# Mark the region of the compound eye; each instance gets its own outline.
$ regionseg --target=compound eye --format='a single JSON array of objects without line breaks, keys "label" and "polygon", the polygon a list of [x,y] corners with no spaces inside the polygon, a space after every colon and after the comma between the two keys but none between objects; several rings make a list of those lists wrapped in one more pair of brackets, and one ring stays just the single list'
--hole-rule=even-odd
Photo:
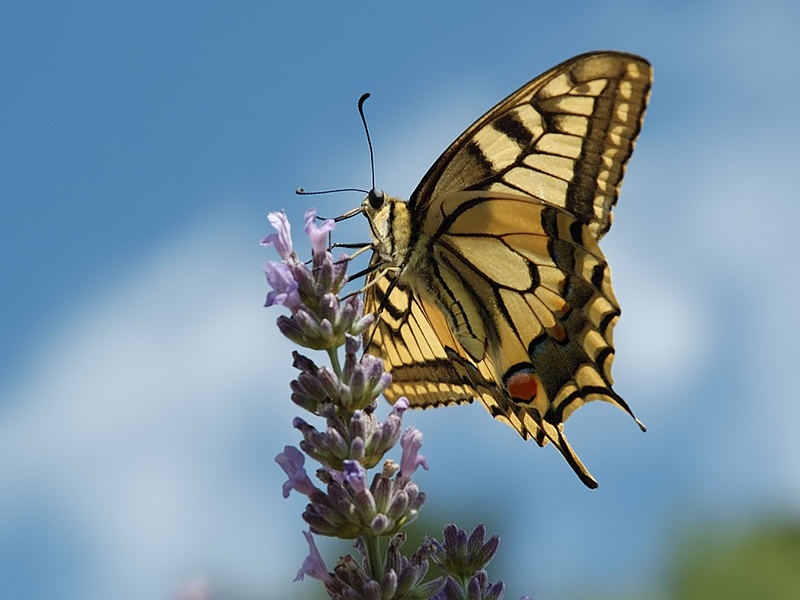
[{"label": "compound eye", "polygon": [[383,190],[377,188],[373,188],[368,195],[368,200],[371,206],[375,210],[380,209],[384,203],[385,197]]}]

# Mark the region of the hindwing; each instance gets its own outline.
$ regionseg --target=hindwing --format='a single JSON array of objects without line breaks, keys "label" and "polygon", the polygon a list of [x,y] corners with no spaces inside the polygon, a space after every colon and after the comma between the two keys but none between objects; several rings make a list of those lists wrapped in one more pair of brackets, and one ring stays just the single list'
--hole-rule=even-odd
[{"label": "hindwing", "polygon": [[490,357],[475,362],[467,355],[456,340],[442,312],[431,303],[423,300],[410,289],[387,276],[373,282],[365,293],[366,311],[380,310],[380,318],[366,336],[368,353],[382,357],[386,368],[392,375],[392,383],[383,393],[392,404],[401,397],[406,397],[411,408],[426,408],[471,402],[478,398],[493,417],[511,426],[525,439],[532,437],[540,447],[551,441],[587,486],[596,487],[596,482],[583,464],[562,433],[560,424],[556,425],[542,419],[537,413],[514,401],[503,387],[498,385]]}]

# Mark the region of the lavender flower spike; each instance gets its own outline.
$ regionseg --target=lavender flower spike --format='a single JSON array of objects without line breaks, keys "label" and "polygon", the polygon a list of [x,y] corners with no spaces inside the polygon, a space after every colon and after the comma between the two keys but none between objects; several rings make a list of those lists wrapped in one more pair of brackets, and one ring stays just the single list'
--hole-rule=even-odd
[{"label": "lavender flower spike", "polygon": [[261,243],[263,246],[273,245],[282,259],[287,260],[293,253],[293,247],[291,237],[291,228],[287,217],[284,211],[272,212],[268,214],[268,221],[277,231],[277,233],[270,234],[263,239]]},{"label": "lavender flower spike", "polygon": [[282,491],[284,499],[288,497],[292,488],[307,496],[318,490],[311,481],[304,468],[304,457],[302,453],[292,446],[285,446],[284,451],[275,457],[275,461],[285,472],[289,478],[283,485]]},{"label": "lavender flower spike", "polygon": [[[421,452],[422,433],[411,426],[403,434],[402,415],[410,407],[407,398],[398,398],[384,422],[377,420],[377,396],[392,382],[380,358],[360,352],[362,336],[376,316],[363,314],[363,301],[357,293],[339,296],[347,282],[346,271],[350,259],[345,254],[335,261],[326,244],[335,224],[330,218],[319,225],[314,208],[305,212],[305,231],[312,245],[312,265],[300,260],[293,248],[289,223],[284,212],[271,212],[267,218],[276,232],[265,237],[261,244],[274,246],[281,259],[263,267],[271,287],[266,305],[283,304],[292,314],[279,316],[276,323],[283,334],[302,347],[327,351],[330,366],[318,366],[309,358],[295,352],[293,365],[301,372],[290,385],[294,404],[325,420],[327,428],[321,431],[297,416],[292,424],[303,435],[298,448],[288,445],[274,459],[287,475],[282,491],[285,498],[294,490],[309,497],[302,517],[311,529],[303,533],[310,549],[294,581],[302,580],[307,575],[322,582],[329,598],[343,600],[377,600],[381,598],[409,598],[445,600],[501,600],[503,584],[491,586],[484,571],[474,571],[489,561],[497,546],[496,536],[485,542],[485,527],[479,526],[468,539],[465,532],[456,532],[456,543],[448,543],[448,528],[442,545],[431,538],[408,558],[398,552],[407,535],[401,530],[417,517],[427,497],[411,479],[418,467],[429,468]],[[331,571],[327,568],[311,534],[355,540],[360,560],[345,555]],[[323,487],[315,486],[304,467],[305,455],[321,464],[315,475]],[[424,583],[430,560],[436,561],[447,574]],[[384,456],[399,440],[403,450],[400,464]],[[380,470],[371,477],[367,471],[376,468]],[[388,548],[379,541],[388,537]],[[342,345],[346,356],[340,360]]]},{"label": "lavender flower spike", "polygon": [[416,469],[421,465],[425,470],[429,470],[425,456],[419,453],[422,443],[422,433],[414,427],[409,427],[403,434],[400,442],[402,449],[400,475],[409,479]]},{"label": "lavender flower spike", "polygon": [[329,582],[333,579],[328,570],[316,546],[313,538],[310,532],[302,532],[309,546],[309,554],[305,559],[301,568],[298,572],[294,581],[302,581],[305,575],[315,578],[325,583]]}]

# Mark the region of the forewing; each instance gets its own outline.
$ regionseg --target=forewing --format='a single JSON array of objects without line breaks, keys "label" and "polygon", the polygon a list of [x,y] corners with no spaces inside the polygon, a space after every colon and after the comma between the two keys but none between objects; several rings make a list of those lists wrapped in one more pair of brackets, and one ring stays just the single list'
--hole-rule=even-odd
[{"label": "forewing", "polygon": [[430,203],[435,199],[456,191],[487,190],[522,194],[569,211],[599,239],[610,227],[612,206],[617,202],[619,186],[641,125],[652,78],[652,69],[645,58],[618,52],[595,52],[575,57],[555,67],[523,86],[493,108],[466,130],[436,161],[412,195],[409,206],[419,225],[426,217]]}]

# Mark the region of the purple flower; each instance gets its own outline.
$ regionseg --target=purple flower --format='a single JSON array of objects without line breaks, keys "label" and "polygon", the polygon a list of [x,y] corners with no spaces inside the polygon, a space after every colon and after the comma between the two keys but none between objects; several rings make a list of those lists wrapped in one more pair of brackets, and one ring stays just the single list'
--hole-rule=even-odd
[{"label": "purple flower", "polygon": [[400,441],[402,449],[400,475],[409,479],[416,469],[421,465],[425,470],[429,470],[425,456],[419,453],[422,443],[422,433],[414,427],[409,427],[403,434]]},{"label": "purple flower", "polygon": [[354,365],[352,371],[349,375],[349,383],[353,404],[364,408],[391,383],[391,375],[384,371],[383,360],[369,354],[363,354],[357,364]]},{"label": "purple flower", "polygon": [[398,417],[402,417],[402,415],[409,407],[409,403],[406,396],[401,397],[394,403],[392,413],[393,414]]},{"label": "purple flower", "polygon": [[282,259],[287,260],[292,256],[293,250],[290,224],[284,211],[269,213],[267,218],[270,224],[275,228],[277,232],[269,235],[264,238],[260,244],[265,246],[273,245]]},{"label": "purple flower", "polygon": [[265,306],[271,306],[275,304],[282,304],[294,311],[301,304],[301,300],[298,291],[298,284],[288,266],[282,262],[269,262],[264,265],[264,269],[268,281],[273,289],[267,295]]},{"label": "purple flower", "polygon": [[330,476],[332,481],[336,482],[340,484],[343,484],[345,480],[345,476],[343,472],[330,467],[326,467],[326,471]]},{"label": "purple flower", "polygon": [[302,581],[305,575],[315,578],[325,583],[329,582],[333,579],[328,570],[316,546],[313,538],[310,532],[302,532],[309,546],[309,554],[305,559],[301,568],[298,572],[294,581]]},{"label": "purple flower", "polygon": [[362,492],[367,489],[366,482],[366,471],[357,460],[343,460],[344,466],[345,480],[349,482],[351,486],[356,493]]},{"label": "purple flower", "polygon": [[316,226],[316,212],[314,208],[309,208],[305,214],[305,225],[304,230],[311,240],[312,250],[312,256],[323,256],[327,248],[327,234],[334,229],[335,223],[332,219],[328,219],[323,222],[321,226]]},{"label": "purple flower", "polygon": [[283,485],[283,497],[287,499],[292,489],[307,496],[312,496],[310,495],[318,489],[313,485],[304,468],[304,457],[302,453],[292,446],[285,446],[284,451],[275,457],[275,461],[285,472],[289,478]]},{"label": "purple flower", "polygon": [[437,549],[433,557],[434,562],[444,571],[460,579],[471,576],[485,569],[494,557],[499,545],[499,538],[495,534],[485,541],[486,530],[484,524],[478,524],[469,536],[466,532],[458,528],[453,524],[448,524],[444,527],[443,536],[443,543],[432,540]]},{"label": "purple flower", "polygon": [[501,580],[494,584],[489,583],[487,572],[483,570],[478,570],[469,580],[467,584],[467,598],[481,598],[487,600],[501,600],[504,594],[504,584]]}]

